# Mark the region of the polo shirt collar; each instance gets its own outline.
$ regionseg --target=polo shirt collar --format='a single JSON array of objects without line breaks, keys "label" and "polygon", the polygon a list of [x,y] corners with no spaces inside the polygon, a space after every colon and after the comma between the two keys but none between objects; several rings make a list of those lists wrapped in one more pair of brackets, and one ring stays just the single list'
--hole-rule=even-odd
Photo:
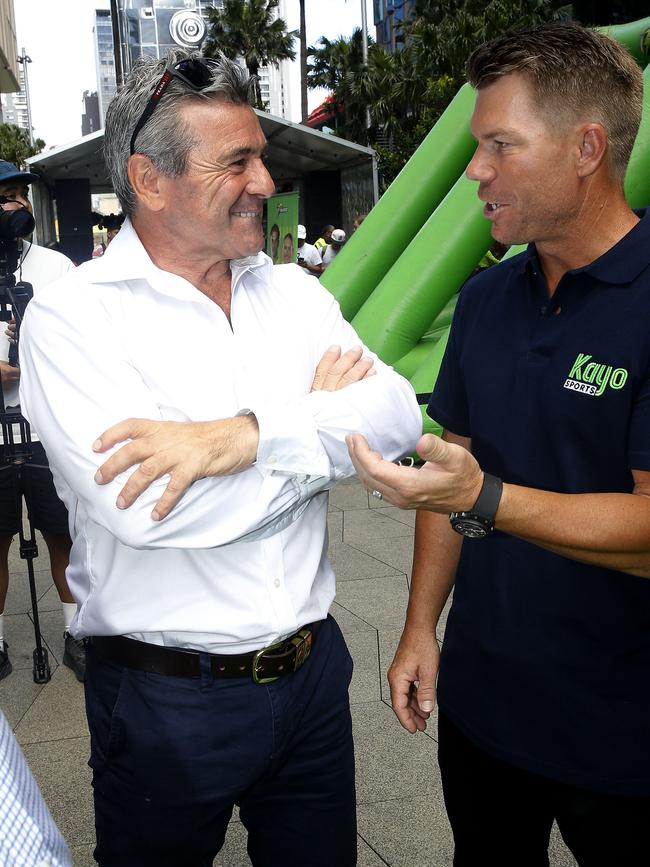
[{"label": "polo shirt collar", "polygon": [[[626,235],[609,250],[588,265],[567,272],[576,275],[585,274],[602,283],[618,285],[630,284],[650,263],[650,208],[633,210],[641,219]],[[521,274],[528,270],[540,270],[539,261],[535,244],[531,243],[523,253],[518,270]]]},{"label": "polo shirt collar", "polygon": [[[183,277],[161,269],[154,264],[142,243],[130,220],[127,217],[115,238],[107,248],[104,255],[81,266],[86,272],[87,279],[92,283],[114,283],[144,280],[155,291],[180,299],[211,302],[188,281]],[[230,264],[233,290],[245,272],[249,271],[263,280],[270,280],[272,265],[271,259],[265,253],[261,252],[253,256],[231,260]]]}]

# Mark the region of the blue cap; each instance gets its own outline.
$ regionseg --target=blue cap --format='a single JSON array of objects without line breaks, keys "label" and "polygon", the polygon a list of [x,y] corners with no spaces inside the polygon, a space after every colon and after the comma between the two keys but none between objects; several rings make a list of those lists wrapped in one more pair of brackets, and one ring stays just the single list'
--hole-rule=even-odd
[{"label": "blue cap", "polygon": [[4,160],[0,160],[0,183],[4,183],[13,180],[18,180],[23,181],[26,185],[38,180],[38,176],[29,172],[21,171],[13,164]]}]

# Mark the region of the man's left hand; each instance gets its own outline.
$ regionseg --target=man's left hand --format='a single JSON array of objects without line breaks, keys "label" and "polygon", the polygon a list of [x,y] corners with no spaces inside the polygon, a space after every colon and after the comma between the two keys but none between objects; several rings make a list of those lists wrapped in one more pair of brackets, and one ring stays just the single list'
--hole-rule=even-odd
[{"label": "man's left hand", "polygon": [[483,474],[475,458],[465,448],[430,434],[423,435],[417,444],[417,451],[426,463],[420,468],[404,467],[383,459],[382,455],[370,449],[365,438],[359,434],[351,434],[346,439],[351,458],[359,478],[368,491],[380,491],[384,500],[403,509],[422,509],[442,513],[471,509],[478,498],[483,482]]},{"label": "man's left hand", "polygon": [[139,467],[129,478],[117,498],[117,508],[126,509],[157,479],[169,473],[170,480],[163,494],[154,507],[151,519],[159,520],[167,516],[189,486],[200,478],[235,474],[249,468],[256,459],[259,436],[257,421],[253,414],[211,422],[181,422],[128,419],[113,426],[103,433],[93,445],[94,452],[103,452],[128,439],[132,440],[112,455],[98,470],[94,480],[99,484],[107,484],[128,468],[139,463]]}]

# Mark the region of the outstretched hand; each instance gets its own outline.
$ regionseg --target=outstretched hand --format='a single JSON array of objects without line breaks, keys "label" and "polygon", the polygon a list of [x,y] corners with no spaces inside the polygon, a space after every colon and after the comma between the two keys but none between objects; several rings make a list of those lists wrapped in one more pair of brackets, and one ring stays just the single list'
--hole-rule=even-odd
[{"label": "outstretched hand", "polygon": [[248,468],[255,461],[259,439],[257,421],[253,414],[211,422],[189,422],[155,421],[144,419],[128,419],[113,426],[103,433],[93,445],[94,452],[104,452],[121,442],[131,440],[110,457],[96,472],[95,481],[99,484],[107,484],[133,465],[140,464],[121,490],[116,502],[117,508],[126,509],[156,480],[169,473],[170,479],[162,496],[157,502],[152,513],[152,520],[159,520],[167,516],[190,485],[200,478],[235,474]]},{"label": "outstretched hand", "polygon": [[476,460],[467,449],[431,434],[426,434],[420,438],[415,449],[425,462],[421,468],[400,466],[384,459],[380,453],[371,450],[365,438],[359,434],[350,434],[346,439],[350,455],[360,480],[369,491],[375,490],[381,493],[384,500],[403,509],[423,509],[441,513],[471,509],[478,497],[483,483],[483,474]]}]

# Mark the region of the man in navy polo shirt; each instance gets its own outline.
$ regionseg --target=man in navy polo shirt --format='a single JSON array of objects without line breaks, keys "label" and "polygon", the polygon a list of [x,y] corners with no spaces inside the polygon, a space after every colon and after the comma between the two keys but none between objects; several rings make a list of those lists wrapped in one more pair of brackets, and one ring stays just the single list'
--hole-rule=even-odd
[{"label": "man in navy polo shirt", "polygon": [[[374,495],[405,508],[418,508],[412,586],[406,626],[389,675],[395,712],[407,731],[422,731],[433,709],[439,664],[439,756],[446,804],[455,837],[455,867],[548,865],[548,839],[554,819],[581,867],[637,867],[650,862],[650,316],[650,212],[633,213],[624,199],[623,178],[641,116],[642,74],[627,52],[606,36],[564,23],[500,38],[476,50],[469,63],[469,78],[478,95],[470,127],[479,144],[466,172],[475,181],[496,241],[509,245],[530,242],[527,250],[469,281],[462,293],[429,413],[445,427],[444,437],[423,436],[417,448],[426,462],[420,470],[397,467],[369,450],[363,436],[348,437],[358,474]],[[441,657],[434,630],[453,586],[455,590]]]}]

